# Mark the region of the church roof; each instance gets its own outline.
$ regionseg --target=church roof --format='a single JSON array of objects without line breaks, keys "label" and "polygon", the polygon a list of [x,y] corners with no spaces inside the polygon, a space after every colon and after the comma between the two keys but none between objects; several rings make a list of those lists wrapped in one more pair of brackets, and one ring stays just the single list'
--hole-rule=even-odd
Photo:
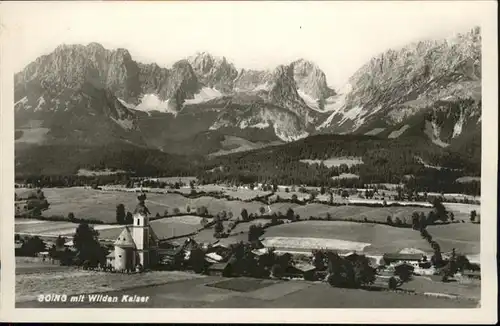
[{"label": "church roof", "polygon": [[135,248],[137,246],[136,245],[130,232],[128,226],[125,226],[123,230],[118,237],[114,243],[115,246],[124,247],[131,247]]},{"label": "church roof", "polygon": [[159,238],[158,237],[154,231],[150,224],[149,227],[150,233],[149,231],[150,237],[150,245],[153,246],[157,246],[158,242],[159,242]]}]

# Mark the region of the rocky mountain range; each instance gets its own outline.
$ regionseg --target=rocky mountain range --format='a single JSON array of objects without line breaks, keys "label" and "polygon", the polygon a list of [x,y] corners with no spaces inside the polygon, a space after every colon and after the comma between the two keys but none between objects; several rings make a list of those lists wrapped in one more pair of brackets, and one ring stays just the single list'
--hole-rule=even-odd
[{"label": "rocky mountain range", "polygon": [[352,133],[394,138],[417,134],[432,140],[437,147],[462,146],[481,135],[481,35],[478,27],[467,32],[442,40],[428,40],[410,44],[400,49],[389,50],[375,57],[358,70],[343,89],[334,90],[329,86],[324,72],[312,62],[302,59],[281,65],[270,71],[238,69],[224,57],[216,57],[204,51],[178,61],[169,68],[137,62],[126,49],[109,50],[96,43],[85,45],[61,45],[51,53],[38,58],[15,76],[15,101],[16,145],[23,148],[44,144],[104,144],[118,142],[174,153],[212,154],[221,150],[245,150],[295,140],[319,133]]}]

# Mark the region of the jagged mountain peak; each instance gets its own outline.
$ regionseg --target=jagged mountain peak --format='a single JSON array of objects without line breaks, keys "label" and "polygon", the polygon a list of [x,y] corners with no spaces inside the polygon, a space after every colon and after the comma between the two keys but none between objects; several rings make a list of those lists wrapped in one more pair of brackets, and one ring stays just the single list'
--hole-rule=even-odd
[{"label": "jagged mountain peak", "polygon": [[466,33],[459,33],[447,38],[413,42],[396,49],[390,49],[374,57],[353,74],[349,80],[347,89],[333,113],[317,128],[323,132],[346,133],[364,133],[384,135],[391,138],[398,137],[407,133],[426,135],[437,145],[443,146],[471,132],[477,131],[481,105],[481,46],[480,29],[474,28]]},{"label": "jagged mountain peak", "polygon": [[238,72],[234,65],[227,61],[225,57],[217,57],[205,51],[201,52],[197,52],[194,56],[188,57],[187,61],[190,63],[199,80],[207,87],[216,89],[222,92],[231,92],[234,87],[234,79],[238,76]]}]

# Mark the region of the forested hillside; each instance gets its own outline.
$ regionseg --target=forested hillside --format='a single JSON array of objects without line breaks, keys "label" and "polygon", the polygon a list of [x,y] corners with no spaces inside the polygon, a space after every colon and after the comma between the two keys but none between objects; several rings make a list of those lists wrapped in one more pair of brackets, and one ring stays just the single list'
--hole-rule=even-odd
[{"label": "forested hillside", "polygon": [[[427,191],[454,191],[465,188],[478,188],[475,186],[458,184],[454,182],[459,176],[480,174],[480,163],[468,156],[455,151],[428,144],[428,140],[416,137],[407,137],[399,139],[385,139],[372,136],[346,135],[318,135],[284,145],[224,156],[210,161],[209,165],[210,169],[199,177],[206,182],[228,181],[239,182],[269,182],[283,184],[294,184],[360,186],[373,183],[391,183],[410,182]],[[362,164],[328,167],[320,161],[342,157],[356,157],[362,159]],[[340,174],[355,174],[360,178],[337,178]],[[317,160],[317,164],[307,164],[300,160]]]}]

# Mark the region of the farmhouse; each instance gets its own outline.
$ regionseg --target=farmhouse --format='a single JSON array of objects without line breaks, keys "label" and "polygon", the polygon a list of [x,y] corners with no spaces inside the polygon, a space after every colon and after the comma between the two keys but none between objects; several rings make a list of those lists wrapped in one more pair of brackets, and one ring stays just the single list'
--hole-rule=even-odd
[{"label": "farmhouse", "polygon": [[208,272],[210,275],[221,276],[230,276],[232,271],[232,263],[228,262],[223,262],[221,263],[217,263],[211,264],[208,268]]},{"label": "farmhouse", "polygon": [[406,263],[411,265],[415,267],[419,267],[419,263],[425,261],[425,255],[423,254],[413,254],[393,253],[387,253],[383,255],[382,259],[384,263],[388,265],[396,263]]},{"label": "farmhouse", "polygon": [[298,262],[287,267],[285,271],[284,272],[284,276],[293,277],[300,277],[306,280],[313,280],[314,278],[314,274],[316,270],[315,266],[311,264],[303,262]]},{"label": "farmhouse", "polygon": [[15,216],[18,216],[28,211],[28,201],[26,200],[18,200],[20,201],[15,201]]}]

